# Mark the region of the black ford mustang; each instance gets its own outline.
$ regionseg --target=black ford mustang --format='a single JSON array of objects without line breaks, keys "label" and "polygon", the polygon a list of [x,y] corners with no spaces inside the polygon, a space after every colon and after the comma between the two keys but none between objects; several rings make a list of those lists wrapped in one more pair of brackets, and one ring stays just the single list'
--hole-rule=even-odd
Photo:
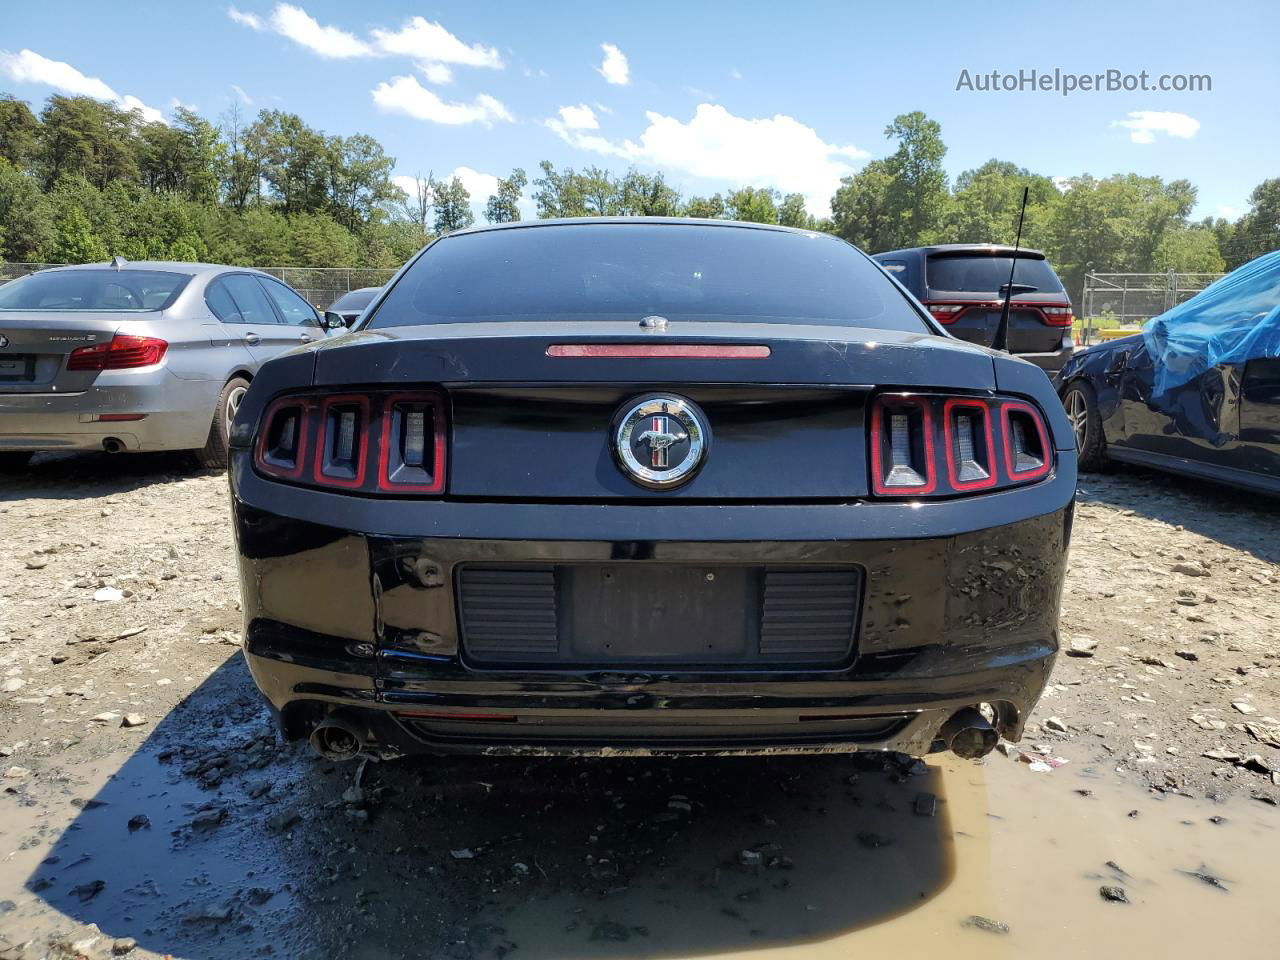
[{"label": "black ford mustang", "polygon": [[1071,429],[1047,378],[1031,364],[946,337],[919,305],[858,250],[831,236],[759,225],[671,220],[604,220],[525,223],[451,233],[408,263],[350,335],[291,352],[265,365],[241,406],[232,433],[231,481],[244,604],[246,659],[288,737],[306,736],[327,757],[424,751],[506,753],[726,753],[942,749],[978,757],[1002,734],[1016,740],[1048,677],[1058,644],[1057,623],[1077,470]]}]

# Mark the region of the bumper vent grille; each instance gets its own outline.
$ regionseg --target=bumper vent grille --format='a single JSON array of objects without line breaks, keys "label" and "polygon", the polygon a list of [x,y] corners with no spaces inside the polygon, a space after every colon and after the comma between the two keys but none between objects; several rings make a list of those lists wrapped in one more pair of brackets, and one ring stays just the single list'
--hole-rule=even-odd
[{"label": "bumper vent grille", "polygon": [[624,564],[571,564],[510,567],[462,566],[458,576],[458,605],[463,643],[469,656],[485,664],[574,665],[621,665],[641,669],[705,666],[748,669],[780,664],[837,664],[853,652],[862,584],[860,568]]},{"label": "bumper vent grille", "polygon": [[520,660],[556,657],[559,648],[554,567],[542,568],[502,569],[462,568],[460,581],[461,616],[468,650],[477,657]]},{"label": "bumper vent grille", "polygon": [[853,637],[859,591],[859,575],[856,569],[816,571],[795,571],[770,568],[765,571],[760,638],[760,654],[767,656],[815,657],[821,655],[841,656],[848,651]]}]

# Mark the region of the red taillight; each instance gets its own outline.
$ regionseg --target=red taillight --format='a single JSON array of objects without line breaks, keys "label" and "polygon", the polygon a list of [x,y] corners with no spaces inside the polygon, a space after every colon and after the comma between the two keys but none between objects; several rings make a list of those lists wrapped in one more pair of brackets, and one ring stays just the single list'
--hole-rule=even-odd
[{"label": "red taillight", "polygon": [[[952,396],[928,394],[879,394],[871,405],[869,419],[871,490],[876,496],[904,498],[963,495],[1040,480],[1052,470],[1053,454],[1042,414],[1029,403],[1000,397]],[[945,477],[934,469],[938,460],[946,463]],[[994,425],[998,418],[1001,429],[997,432]]]},{"label": "red taillight", "polygon": [[1070,305],[1045,305],[1038,307],[1047,325],[1068,327],[1072,325],[1074,317]]},{"label": "red taillight", "polygon": [[936,488],[932,415],[929,402],[919,397],[882,395],[877,401],[871,424],[871,452],[873,489],[879,495],[929,494]]},{"label": "red taillight", "polygon": [[313,486],[345,489],[368,494],[442,494],[445,483],[445,413],[443,396],[433,392],[372,392],[284,397],[271,404],[262,418],[255,442],[255,465],[260,472],[275,478]]},{"label": "red taillight", "polygon": [[378,488],[384,492],[440,493],[444,487],[445,435],[443,403],[440,395],[404,393],[387,397],[382,408],[382,432],[378,479]]},{"label": "red taillight", "polygon": [[67,366],[68,371],[94,371],[128,369],[155,365],[161,361],[167,350],[168,342],[157,338],[116,334],[110,342],[78,348],[69,355]]},{"label": "red taillight", "polygon": [[946,324],[954,323],[961,313],[966,309],[966,305],[954,303],[925,303],[928,309],[933,317],[941,323]]}]

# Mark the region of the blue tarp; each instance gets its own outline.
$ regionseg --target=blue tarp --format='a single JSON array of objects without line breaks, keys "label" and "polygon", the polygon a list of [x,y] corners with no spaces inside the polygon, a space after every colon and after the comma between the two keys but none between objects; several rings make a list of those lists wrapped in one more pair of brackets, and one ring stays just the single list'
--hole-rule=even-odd
[{"label": "blue tarp", "polygon": [[1143,328],[1145,344],[1154,364],[1153,399],[1190,381],[1215,366],[1241,364],[1251,359],[1280,357],[1280,250],[1253,260],[1224,277],[1191,299],[1148,321]]}]

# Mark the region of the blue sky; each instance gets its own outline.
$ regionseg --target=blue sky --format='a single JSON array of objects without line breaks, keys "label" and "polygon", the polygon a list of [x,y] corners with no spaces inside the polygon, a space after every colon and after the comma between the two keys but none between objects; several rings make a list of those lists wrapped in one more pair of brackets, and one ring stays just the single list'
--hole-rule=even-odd
[{"label": "blue sky", "polygon": [[[1274,14],[1269,5],[1195,3],[895,4],[873,3],[483,3],[302,0],[237,0],[236,4],[102,1],[11,6],[0,32],[0,88],[37,104],[52,92],[81,92],[166,113],[179,101],[215,121],[235,103],[249,116],[264,107],[293,111],[326,133],[370,133],[397,159],[397,175],[460,173],[481,206],[495,176],[548,159],[559,166],[660,169],[688,196],[746,184],[803,192],[812,211],[823,215],[838,177],[891,150],[882,129],[897,114],[919,108],[941,123],[951,177],[994,156],[1051,176],[1129,172],[1189,179],[1200,188],[1197,215],[1239,215],[1256,183],[1279,174],[1280,67],[1274,56]],[[958,92],[960,75],[1031,70],[1100,73],[1210,74],[1210,92]]]}]

